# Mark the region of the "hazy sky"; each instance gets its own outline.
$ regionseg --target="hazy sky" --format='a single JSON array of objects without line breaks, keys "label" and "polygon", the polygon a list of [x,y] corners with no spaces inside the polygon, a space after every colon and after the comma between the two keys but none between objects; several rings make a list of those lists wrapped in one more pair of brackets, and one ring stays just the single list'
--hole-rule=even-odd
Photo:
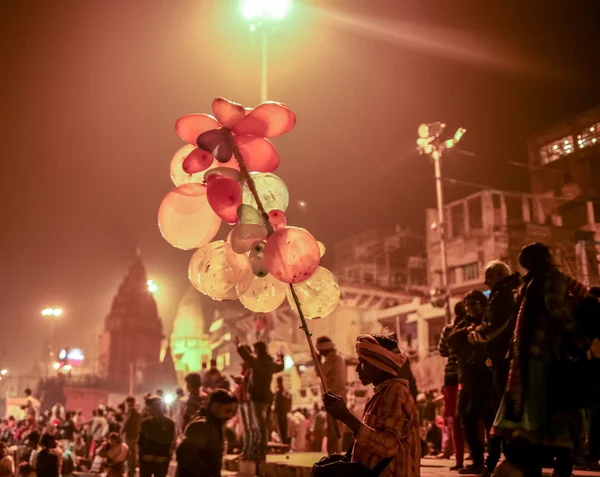
[{"label": "hazy sky", "polygon": [[[259,100],[260,52],[242,17],[239,0],[77,0],[49,1],[5,0],[0,8],[1,122],[1,289],[3,309],[0,349],[6,366],[16,371],[29,370],[49,331],[39,311],[46,306],[62,306],[66,312],[57,331],[61,345],[93,350],[116,288],[140,246],[151,277],[162,287],[157,298],[168,331],[176,303],[185,290],[188,253],[172,249],[161,237],[156,224],[157,206],[170,187],[169,160],[181,143],[172,126],[177,118],[190,112],[210,112],[211,99],[221,95],[252,107]],[[422,231],[425,207],[435,204],[431,164],[414,152],[418,123],[440,120],[469,129],[462,147],[477,156],[448,155],[445,168],[447,176],[515,189],[526,186],[522,170],[506,164],[510,161],[526,161],[525,137],[559,119],[600,101],[600,84],[598,24],[600,1],[511,1],[503,2],[316,0],[312,2],[296,1],[286,21],[269,38],[269,99],[286,102],[299,116],[294,132],[274,141],[283,158],[279,173],[287,181],[293,201],[305,200],[308,206],[304,213],[292,204],[288,221],[306,227],[327,244],[366,227],[403,223]],[[455,187],[446,193],[454,198],[476,190]]]}]

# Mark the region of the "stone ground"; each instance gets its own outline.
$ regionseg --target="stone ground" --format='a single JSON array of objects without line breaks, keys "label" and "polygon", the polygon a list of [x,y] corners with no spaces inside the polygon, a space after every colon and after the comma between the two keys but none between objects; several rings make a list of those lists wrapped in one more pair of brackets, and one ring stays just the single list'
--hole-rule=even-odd
[{"label": "stone ground", "polygon": [[[268,455],[267,459],[268,467],[274,471],[268,473],[271,475],[297,475],[295,476],[307,475],[313,463],[319,460],[325,454],[317,453],[307,453],[292,453],[280,455]],[[421,459],[421,477],[429,477],[458,476],[458,473],[449,471],[449,468],[454,464],[454,460],[447,460],[431,458]],[[592,476],[596,476],[600,477],[600,472],[592,472],[576,471],[573,475],[583,477]],[[550,476],[552,470],[546,470],[545,475]],[[230,468],[232,463],[227,467]],[[294,472],[291,468],[294,468]]]}]

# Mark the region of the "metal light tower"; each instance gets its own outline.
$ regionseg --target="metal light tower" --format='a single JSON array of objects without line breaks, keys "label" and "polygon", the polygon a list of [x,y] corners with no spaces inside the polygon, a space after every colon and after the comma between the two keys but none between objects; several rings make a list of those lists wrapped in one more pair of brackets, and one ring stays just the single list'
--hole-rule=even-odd
[{"label": "metal light tower", "polygon": [[274,22],[282,19],[286,14],[288,10],[290,0],[243,0],[243,14],[246,19],[250,21],[250,31],[259,33],[261,40],[261,88],[260,103],[265,102],[268,98],[268,32],[268,27],[273,25]]},{"label": "metal light tower", "polygon": [[445,320],[447,324],[451,323],[452,315],[450,307],[450,293],[448,279],[448,272],[446,242],[446,234],[443,205],[444,203],[442,182],[441,159],[444,151],[453,147],[459,142],[466,131],[464,128],[459,128],[456,132],[454,136],[446,139],[441,138],[446,126],[444,123],[436,122],[435,123],[421,124],[418,129],[417,149],[420,154],[428,155],[433,159],[435,173],[437,205],[438,221],[437,226],[439,233],[442,276],[442,285],[444,297],[445,309]]}]

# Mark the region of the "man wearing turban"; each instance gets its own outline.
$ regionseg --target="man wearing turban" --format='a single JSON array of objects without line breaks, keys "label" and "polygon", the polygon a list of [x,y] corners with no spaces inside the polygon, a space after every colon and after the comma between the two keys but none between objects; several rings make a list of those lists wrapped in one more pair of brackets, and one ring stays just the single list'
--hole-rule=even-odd
[{"label": "man wearing turban", "polygon": [[[337,350],[332,340],[325,336],[317,338],[316,344],[316,348],[323,360],[322,365],[322,369],[324,376],[327,389],[333,393],[339,396],[345,401],[347,396],[347,366],[344,358]],[[328,415],[327,436],[327,451],[329,455],[337,452],[341,452],[341,439],[337,436],[333,418]]]},{"label": "man wearing turban", "polygon": [[359,360],[356,370],[361,383],[366,386],[372,383],[375,387],[373,396],[366,405],[362,420],[355,417],[348,409],[342,398],[330,392],[324,396],[324,402],[328,413],[351,429],[355,437],[351,458],[352,462],[359,462],[368,469],[372,469],[386,459],[391,459],[381,474],[382,477],[416,477],[420,475],[420,441],[418,412],[402,368],[407,358],[399,349],[396,339],[391,336],[362,334],[357,337],[356,348]]}]

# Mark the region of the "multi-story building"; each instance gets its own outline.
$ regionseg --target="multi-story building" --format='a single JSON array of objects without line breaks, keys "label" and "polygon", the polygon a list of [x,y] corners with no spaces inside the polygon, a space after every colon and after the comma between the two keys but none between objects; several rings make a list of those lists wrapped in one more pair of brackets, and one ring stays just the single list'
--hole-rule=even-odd
[{"label": "multi-story building", "polygon": [[425,238],[397,225],[390,229],[371,229],[351,236],[333,245],[333,256],[334,260],[333,271],[341,284],[367,285],[385,290],[409,292],[422,292],[426,290],[427,283],[425,259]]},{"label": "multi-story building", "polygon": [[[484,271],[486,264],[493,260],[506,261],[513,269],[519,270],[518,255],[524,245],[536,241],[545,243],[552,248],[561,269],[585,282],[595,282],[598,278],[598,266],[595,254],[593,233],[564,225],[554,198],[530,193],[506,193],[498,191],[485,190],[448,204],[444,207],[447,237],[446,242],[448,262],[448,280],[451,294],[460,295],[470,290],[484,287]],[[441,288],[441,261],[439,232],[437,228],[437,211],[426,210],[429,284],[434,288]]]}]

